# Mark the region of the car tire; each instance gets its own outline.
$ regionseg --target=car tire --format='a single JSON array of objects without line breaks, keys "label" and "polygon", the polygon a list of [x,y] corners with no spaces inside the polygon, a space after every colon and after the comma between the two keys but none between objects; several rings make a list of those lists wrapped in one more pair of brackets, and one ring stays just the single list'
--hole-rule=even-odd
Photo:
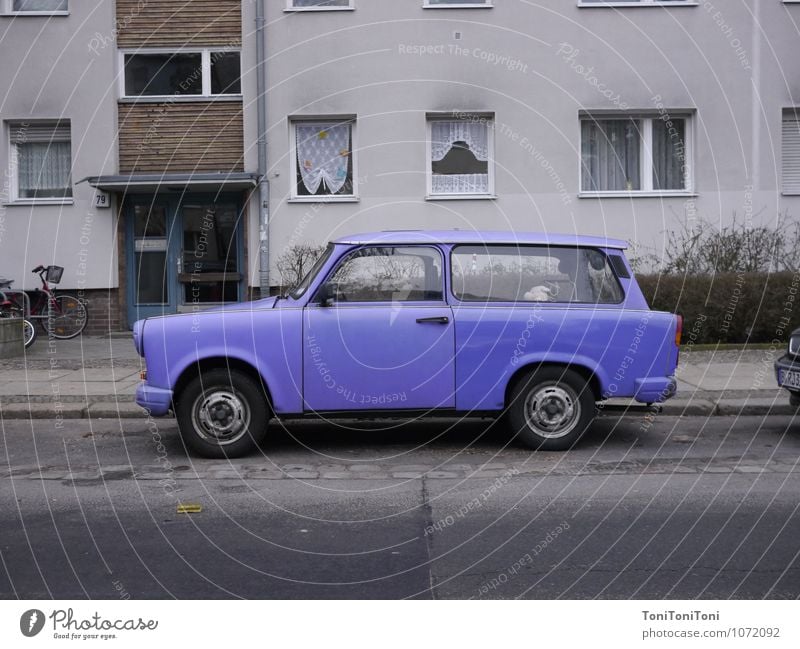
[{"label": "car tire", "polygon": [[183,441],[188,449],[206,458],[233,458],[245,456],[257,448],[266,436],[270,410],[264,390],[259,381],[238,370],[221,368],[203,372],[188,383],[179,396],[175,405],[176,416]]},{"label": "car tire", "polygon": [[595,397],[588,382],[575,371],[563,367],[545,366],[531,371],[518,381],[511,392],[507,418],[515,437],[528,446],[537,450],[560,451],[572,448],[590,427],[595,417]]}]

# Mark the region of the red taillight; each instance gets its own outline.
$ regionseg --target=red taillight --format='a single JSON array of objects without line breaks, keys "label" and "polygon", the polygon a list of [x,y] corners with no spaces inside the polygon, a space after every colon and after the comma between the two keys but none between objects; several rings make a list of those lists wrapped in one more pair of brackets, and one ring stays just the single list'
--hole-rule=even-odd
[{"label": "red taillight", "polygon": [[682,334],[683,324],[683,315],[676,315],[676,325],[675,340],[676,346],[680,347]]}]

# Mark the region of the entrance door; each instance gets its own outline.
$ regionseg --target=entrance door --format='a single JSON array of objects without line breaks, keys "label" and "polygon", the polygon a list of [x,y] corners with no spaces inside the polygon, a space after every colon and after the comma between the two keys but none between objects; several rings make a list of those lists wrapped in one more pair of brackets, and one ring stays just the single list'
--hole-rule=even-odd
[{"label": "entrance door", "polygon": [[243,229],[240,202],[236,196],[187,194],[179,196],[136,196],[127,198],[128,284],[128,324],[142,318],[185,311],[195,311],[226,303],[238,302],[242,297]]},{"label": "entrance door", "polygon": [[127,224],[128,256],[128,321],[130,325],[138,319],[175,312],[177,307],[177,256],[179,249],[180,230],[176,226],[175,210],[168,200],[143,196],[141,200],[129,200]]}]

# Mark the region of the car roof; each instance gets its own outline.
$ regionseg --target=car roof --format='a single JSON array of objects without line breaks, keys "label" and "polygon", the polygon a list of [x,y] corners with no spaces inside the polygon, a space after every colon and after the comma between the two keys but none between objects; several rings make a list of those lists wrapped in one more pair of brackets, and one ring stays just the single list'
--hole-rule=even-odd
[{"label": "car roof", "polygon": [[361,233],[343,236],[332,242],[337,244],[362,245],[382,243],[391,244],[422,244],[426,243],[467,244],[540,244],[558,246],[583,246],[603,248],[628,249],[628,243],[623,240],[583,235],[528,232],[460,230],[390,230],[388,231]]}]

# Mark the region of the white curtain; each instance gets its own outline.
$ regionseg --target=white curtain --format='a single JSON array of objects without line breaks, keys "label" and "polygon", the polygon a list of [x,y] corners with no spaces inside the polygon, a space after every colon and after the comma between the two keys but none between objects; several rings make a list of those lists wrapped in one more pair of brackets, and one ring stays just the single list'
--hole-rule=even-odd
[{"label": "white curtain", "polygon": [[13,5],[13,11],[66,11],[68,8],[68,0],[14,0]]},{"label": "white curtain", "polygon": [[432,193],[439,194],[485,194],[489,193],[488,174],[434,174],[431,179],[432,183]]},{"label": "white curtain", "polygon": [[46,197],[59,197],[71,195],[71,146],[69,142],[53,142],[51,143],[38,143],[18,144],[18,170],[19,194],[21,198]]},{"label": "white curtain", "polygon": [[348,180],[348,167],[350,152],[351,124],[310,125],[298,124],[295,126],[297,157],[303,183],[310,194],[316,194],[322,184],[327,193],[334,194],[338,193]]},{"label": "white curtain", "polygon": [[434,162],[441,161],[452,148],[455,142],[464,141],[478,160],[486,162],[489,158],[488,143],[488,129],[485,123],[461,120],[455,121],[446,121],[434,120],[432,124],[431,138],[432,158]]},{"label": "white curtain", "polygon": [[640,167],[641,133],[638,119],[598,120],[584,119],[581,123],[582,169],[582,191],[634,191],[641,190]]}]

